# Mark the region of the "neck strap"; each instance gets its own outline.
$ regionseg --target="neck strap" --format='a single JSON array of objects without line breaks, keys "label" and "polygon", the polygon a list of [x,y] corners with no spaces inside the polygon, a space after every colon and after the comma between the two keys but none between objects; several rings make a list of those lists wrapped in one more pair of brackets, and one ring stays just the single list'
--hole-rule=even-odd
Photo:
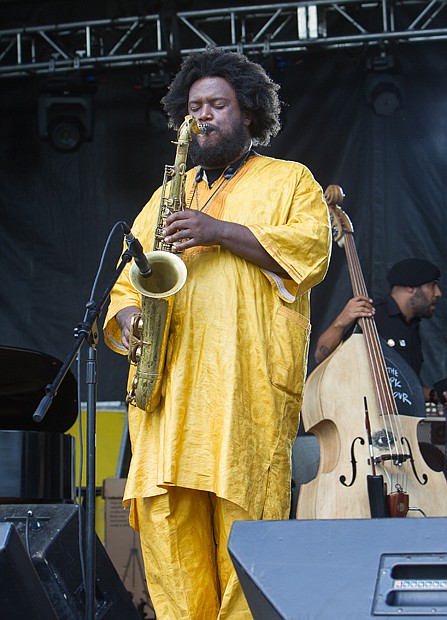
[{"label": "neck strap", "polygon": [[[232,163],[221,171],[220,171],[218,176],[216,178],[222,175],[227,180],[233,178],[240,168],[247,160],[251,155],[257,155],[256,151],[251,147],[241,158],[236,161]],[[206,178],[206,169],[200,166],[197,171],[195,179],[196,184],[200,182],[204,176],[204,174]]]}]

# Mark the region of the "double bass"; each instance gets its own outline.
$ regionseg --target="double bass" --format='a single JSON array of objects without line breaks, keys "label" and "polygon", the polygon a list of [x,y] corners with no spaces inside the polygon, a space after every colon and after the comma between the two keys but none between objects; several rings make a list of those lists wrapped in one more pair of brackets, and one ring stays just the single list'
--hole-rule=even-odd
[{"label": "double bass", "polygon": [[[354,333],[337,347],[308,377],[305,386],[302,411],[304,429],[316,435],[320,448],[320,463],[316,477],[300,487],[296,517],[300,519],[326,519],[392,517],[434,517],[447,516],[447,482],[443,473],[430,468],[421,454],[417,437],[417,427],[422,418],[399,414],[389,377],[374,317],[363,317],[357,320],[362,333]],[[342,189],[336,185],[330,185],[325,193],[329,208],[334,242],[345,249],[349,272],[354,296],[368,294],[355,246],[352,223],[340,206],[344,196]]]}]

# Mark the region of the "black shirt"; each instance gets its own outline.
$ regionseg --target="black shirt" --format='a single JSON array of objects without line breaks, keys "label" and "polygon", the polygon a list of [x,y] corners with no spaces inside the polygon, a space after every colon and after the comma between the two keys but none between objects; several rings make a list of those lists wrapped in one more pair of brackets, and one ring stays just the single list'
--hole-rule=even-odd
[{"label": "black shirt", "polygon": [[423,361],[422,345],[419,330],[420,318],[413,319],[408,323],[404,316],[401,312],[395,300],[388,294],[384,299],[380,300],[374,301],[374,306],[376,311],[374,317],[379,335],[386,341],[389,346],[399,353],[419,376]]}]

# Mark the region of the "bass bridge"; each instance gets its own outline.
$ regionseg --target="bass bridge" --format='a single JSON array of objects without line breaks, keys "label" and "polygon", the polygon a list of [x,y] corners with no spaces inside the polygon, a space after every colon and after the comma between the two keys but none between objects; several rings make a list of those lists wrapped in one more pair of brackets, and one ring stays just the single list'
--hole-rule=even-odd
[{"label": "bass bridge", "polygon": [[375,465],[379,465],[386,461],[392,461],[396,465],[402,465],[406,461],[412,458],[410,454],[396,454],[390,453],[392,454],[383,454],[377,457],[374,457],[373,461]]}]

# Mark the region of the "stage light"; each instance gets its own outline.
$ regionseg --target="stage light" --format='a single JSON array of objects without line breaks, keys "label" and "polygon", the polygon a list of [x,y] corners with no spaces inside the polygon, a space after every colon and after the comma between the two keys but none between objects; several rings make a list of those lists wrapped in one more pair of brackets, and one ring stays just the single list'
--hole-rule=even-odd
[{"label": "stage light", "polygon": [[365,93],[367,100],[372,106],[377,115],[384,116],[392,115],[405,101],[404,90],[404,80],[398,63],[392,55],[383,51],[379,55],[371,57],[368,61],[367,66],[369,71],[366,77],[365,84]]},{"label": "stage light", "polygon": [[393,114],[402,104],[404,99],[403,92],[403,80],[402,76],[390,75],[368,75],[366,81],[366,93],[368,101],[370,102],[376,114],[384,116]]},{"label": "stage light", "polygon": [[79,94],[81,95],[44,93],[39,96],[38,109],[38,128],[40,137],[44,140],[49,141],[54,150],[65,153],[71,153],[77,151],[83,142],[91,141],[93,137],[93,96],[89,94]]},{"label": "stage light", "polygon": [[64,95],[42,94],[39,99],[38,110],[38,117],[39,135],[44,140],[48,140],[55,151],[68,153],[77,151],[83,142],[91,141],[93,136],[93,106],[92,95],[87,94],[78,96]]}]

